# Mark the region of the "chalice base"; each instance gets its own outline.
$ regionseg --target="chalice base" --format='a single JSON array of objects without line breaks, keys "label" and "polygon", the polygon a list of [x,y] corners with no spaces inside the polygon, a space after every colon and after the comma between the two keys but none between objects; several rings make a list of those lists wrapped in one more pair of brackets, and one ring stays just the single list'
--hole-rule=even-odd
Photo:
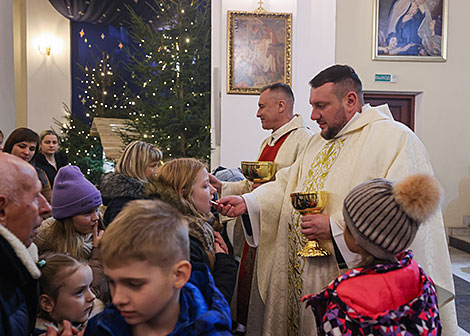
[{"label": "chalice base", "polygon": [[302,249],[298,251],[298,256],[305,257],[322,257],[332,255],[329,251],[324,248],[320,246],[319,242],[316,240],[311,240],[313,241],[308,241]]}]

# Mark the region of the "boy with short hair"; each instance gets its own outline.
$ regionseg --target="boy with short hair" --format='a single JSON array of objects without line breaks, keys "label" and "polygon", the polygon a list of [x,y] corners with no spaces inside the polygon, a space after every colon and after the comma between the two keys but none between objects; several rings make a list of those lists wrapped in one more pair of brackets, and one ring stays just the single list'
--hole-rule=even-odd
[{"label": "boy with short hair", "polygon": [[192,271],[189,261],[189,241],[188,228],[185,220],[176,210],[161,201],[139,200],[129,202],[108,227],[100,244],[100,255],[109,284],[112,296],[112,303],[101,313],[90,320],[86,329],[85,335],[213,335],[230,335],[231,323],[229,306],[221,293],[217,290],[206,266],[194,263]]}]

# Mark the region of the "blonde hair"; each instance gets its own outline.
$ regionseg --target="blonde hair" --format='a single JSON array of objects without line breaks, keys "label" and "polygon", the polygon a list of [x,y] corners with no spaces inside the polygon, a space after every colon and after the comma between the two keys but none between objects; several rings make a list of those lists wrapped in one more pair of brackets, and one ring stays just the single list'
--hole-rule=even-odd
[{"label": "blonde hair", "polygon": [[[49,254],[41,255],[39,259],[43,259],[46,263],[41,268],[41,276],[39,279],[40,294],[45,294],[52,298],[56,302],[60,289],[65,285],[65,280],[71,276],[81,267],[82,267],[88,264],[85,262],[81,262],[69,255],[60,253],[51,253]],[[41,309],[41,312],[47,316],[49,315]]]},{"label": "blonde hair", "polygon": [[171,267],[179,261],[184,260],[189,260],[189,236],[187,222],[177,210],[162,201],[154,200],[136,200],[128,203],[108,227],[100,243],[100,257],[104,265],[111,267],[117,267],[128,260],[138,260],[147,261],[153,265],[165,268]]},{"label": "blonde hair", "polygon": [[157,162],[162,160],[163,156],[162,152],[158,148],[151,144],[140,141],[134,141],[127,145],[117,163],[115,169],[116,172],[139,180],[143,182],[147,182],[147,179],[145,175],[145,171],[149,164],[153,162]]},{"label": "blonde hair", "polygon": [[45,130],[40,133],[39,138],[39,146],[38,150],[41,152],[42,141],[44,140],[45,136],[50,135],[54,135],[59,143],[59,138],[58,134],[53,130],[51,129],[49,130]]},{"label": "blonde hair", "polygon": [[167,162],[161,167],[155,180],[165,183],[174,189],[180,197],[182,202],[192,210],[193,214],[205,219],[205,215],[200,213],[197,209],[191,197],[194,189],[194,184],[198,173],[207,166],[200,161],[192,158],[178,158]]},{"label": "blonde hair", "polygon": [[[73,225],[73,217],[62,219],[54,219],[50,226],[44,228],[45,233],[44,236],[41,234],[42,239],[48,239],[44,242],[53,252],[69,254],[80,260],[87,260],[89,257],[89,252],[84,247],[87,236],[76,231]],[[98,225],[98,230],[104,230],[104,226],[100,217]]]}]

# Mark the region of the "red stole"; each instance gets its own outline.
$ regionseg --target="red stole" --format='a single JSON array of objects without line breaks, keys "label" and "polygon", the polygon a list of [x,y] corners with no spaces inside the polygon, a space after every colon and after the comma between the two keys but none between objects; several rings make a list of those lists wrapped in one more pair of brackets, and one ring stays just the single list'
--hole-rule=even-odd
[{"label": "red stole", "polygon": [[258,159],[258,161],[274,161],[277,154],[280,148],[290,133],[290,132],[285,134],[273,145],[275,146],[270,146],[267,144],[264,148]]},{"label": "red stole", "polygon": [[[252,281],[254,268],[254,264],[256,257],[256,248],[250,247],[245,241],[239,272],[237,296],[237,322],[238,322],[246,326],[248,313]],[[290,133],[290,131],[281,137],[273,146],[266,145],[263,150],[258,159],[258,161],[274,161],[280,148]]]}]

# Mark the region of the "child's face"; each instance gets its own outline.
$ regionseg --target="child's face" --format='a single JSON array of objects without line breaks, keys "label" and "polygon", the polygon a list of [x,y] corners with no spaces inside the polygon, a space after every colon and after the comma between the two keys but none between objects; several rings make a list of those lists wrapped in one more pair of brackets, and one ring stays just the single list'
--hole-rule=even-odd
[{"label": "child's face", "polygon": [[65,285],[60,288],[51,316],[53,320],[57,321],[68,320],[72,322],[85,322],[89,317],[93,307],[93,303],[95,299],[95,295],[91,292],[90,288],[93,278],[91,268],[87,265],[82,265],[79,269],[64,280]]},{"label": "child's face", "polygon": [[161,323],[171,319],[174,314],[178,315],[179,311],[179,307],[178,303],[179,297],[179,292],[175,285],[175,276],[172,270],[165,269],[154,265],[147,261],[137,260],[134,259],[114,269],[104,265],[104,272],[108,280],[112,297],[113,304],[117,307],[128,324],[134,327],[141,325],[150,325],[154,323]]},{"label": "child's face", "polygon": [[362,251],[358,248],[358,244],[352,235],[347,227],[345,227],[344,232],[344,239],[349,250],[354,253],[359,253]]},{"label": "child's face", "polygon": [[82,234],[87,234],[93,232],[94,228],[94,227],[98,222],[99,217],[98,210],[99,209],[95,208],[90,211],[86,213],[76,215],[72,217],[72,221],[75,231]]},{"label": "child's face", "polygon": [[145,172],[145,177],[148,179],[156,174],[155,173],[157,167],[159,163],[158,161],[153,161],[155,162],[152,162],[146,167]]},{"label": "child's face", "polygon": [[211,205],[210,201],[211,201],[216,190],[209,182],[209,177],[206,168],[202,168],[199,172],[195,180],[191,197],[194,204],[199,211],[204,214],[209,213],[211,209]]}]

